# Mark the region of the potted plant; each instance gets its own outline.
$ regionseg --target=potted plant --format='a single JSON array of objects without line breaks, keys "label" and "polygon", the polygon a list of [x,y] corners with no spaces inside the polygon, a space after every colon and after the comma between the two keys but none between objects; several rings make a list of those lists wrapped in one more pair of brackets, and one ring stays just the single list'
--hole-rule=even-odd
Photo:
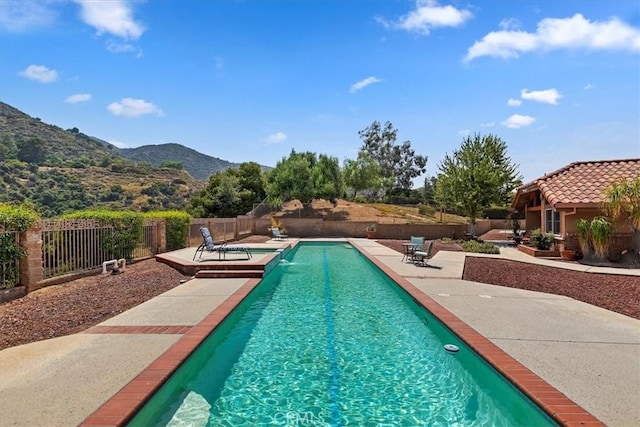
[{"label": "potted plant", "polygon": [[372,224],[374,225],[371,225],[366,228],[366,235],[368,239],[371,239],[375,238],[376,232],[376,224]]},{"label": "potted plant", "polygon": [[561,256],[564,260],[571,261],[575,260],[577,252],[574,250],[568,249],[564,249],[560,251],[561,255]]}]

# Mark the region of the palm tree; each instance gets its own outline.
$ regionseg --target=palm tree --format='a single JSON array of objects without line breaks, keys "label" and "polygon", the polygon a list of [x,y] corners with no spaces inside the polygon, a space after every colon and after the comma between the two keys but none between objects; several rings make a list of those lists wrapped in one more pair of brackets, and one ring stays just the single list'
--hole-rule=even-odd
[{"label": "palm tree", "polygon": [[606,213],[615,219],[625,219],[632,231],[632,246],[636,253],[640,252],[640,178],[631,181],[623,179],[617,182],[612,183],[610,187],[605,190],[605,199],[604,206]]}]

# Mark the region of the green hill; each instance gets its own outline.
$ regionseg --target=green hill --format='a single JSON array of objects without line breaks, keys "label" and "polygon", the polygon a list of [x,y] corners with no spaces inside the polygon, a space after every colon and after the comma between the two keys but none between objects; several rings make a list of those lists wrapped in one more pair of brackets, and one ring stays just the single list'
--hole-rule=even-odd
[{"label": "green hill", "polygon": [[45,217],[57,216],[63,213],[90,207],[108,206],[112,208],[144,210],[161,209],[183,209],[194,192],[203,188],[206,183],[195,179],[184,170],[154,167],[149,164],[134,162],[121,155],[114,146],[97,138],[84,135],[76,129],[65,130],[57,126],[44,123],[0,101],[0,202],[29,202]]},{"label": "green hill", "polygon": [[208,180],[209,176],[216,172],[224,170],[228,168],[237,168],[239,164],[230,162],[214,157],[203,154],[197,151],[179,144],[173,143],[153,145],[142,146],[135,148],[117,149],[118,153],[131,160],[138,162],[146,162],[154,166],[158,166],[165,162],[171,162],[179,160],[182,164],[184,169],[188,171],[194,178],[201,180]]}]

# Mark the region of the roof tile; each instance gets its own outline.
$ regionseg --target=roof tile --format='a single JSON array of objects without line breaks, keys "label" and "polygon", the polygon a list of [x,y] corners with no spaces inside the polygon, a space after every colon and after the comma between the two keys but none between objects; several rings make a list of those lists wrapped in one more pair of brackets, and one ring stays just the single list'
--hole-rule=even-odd
[{"label": "roof tile", "polygon": [[529,187],[533,184],[537,185],[548,202],[554,206],[559,203],[582,203],[587,204],[604,202],[604,190],[614,182],[624,178],[629,179],[640,178],[640,158],[638,159],[612,160],[602,161],[575,162],[524,185],[520,188]]}]

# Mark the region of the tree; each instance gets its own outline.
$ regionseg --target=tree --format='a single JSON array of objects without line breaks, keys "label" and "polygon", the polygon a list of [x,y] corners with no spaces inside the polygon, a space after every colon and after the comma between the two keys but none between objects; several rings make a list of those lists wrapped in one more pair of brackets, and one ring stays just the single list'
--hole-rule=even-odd
[{"label": "tree", "polygon": [[253,204],[262,201],[265,196],[265,182],[259,165],[253,161],[248,163],[242,163],[238,169],[227,169],[223,172],[218,172],[210,176],[207,186],[190,199],[188,210],[194,217],[232,217],[247,213],[253,208]]},{"label": "tree", "polygon": [[312,178],[314,190],[314,198],[318,199],[321,198],[336,204],[338,199],[344,195],[344,184],[342,172],[337,158],[328,156],[324,154],[320,154],[317,162],[312,169]]},{"label": "tree", "polygon": [[357,159],[353,160],[347,159],[344,164],[343,174],[345,183],[347,187],[353,190],[353,197],[356,198],[359,192],[368,190],[373,193],[377,193],[382,186],[382,181],[380,175],[380,167],[374,158],[367,151],[359,151]]},{"label": "tree", "polygon": [[640,252],[640,177],[633,180],[628,180],[622,179],[616,182],[613,182],[609,188],[605,190],[605,198],[604,205],[606,213],[617,220],[624,219],[632,231],[632,246],[636,253]]},{"label": "tree", "polygon": [[296,199],[306,206],[310,204],[314,199],[323,198],[333,201],[344,193],[344,187],[342,175],[337,158],[322,155],[318,158],[314,152],[297,153],[293,149],[291,154],[277,163],[276,167],[268,174],[267,194],[269,199],[273,200],[286,201]]},{"label": "tree", "polygon": [[415,154],[415,150],[411,149],[411,142],[407,140],[400,145],[396,145],[397,133],[397,129],[394,129],[391,123],[387,121],[383,127],[378,121],[374,121],[371,125],[358,133],[363,142],[361,150],[366,152],[376,160],[380,168],[381,177],[387,178],[387,191],[394,188],[405,189],[411,189],[413,179],[423,174],[426,170],[427,157]]},{"label": "tree", "polygon": [[44,143],[40,139],[36,138],[33,138],[28,141],[20,141],[17,145],[18,151],[17,155],[18,159],[22,161],[27,163],[42,164],[44,161],[46,156]]},{"label": "tree", "polygon": [[452,157],[447,154],[439,165],[439,172],[436,183],[436,199],[444,203],[455,202],[470,218],[472,235],[475,235],[475,226],[477,215],[483,209],[489,207],[493,204],[503,204],[510,200],[512,192],[521,182],[522,177],[517,171],[517,167],[506,154],[507,147],[505,142],[498,137],[490,134],[486,136],[476,135],[466,137],[463,141],[459,150],[454,151]]}]

